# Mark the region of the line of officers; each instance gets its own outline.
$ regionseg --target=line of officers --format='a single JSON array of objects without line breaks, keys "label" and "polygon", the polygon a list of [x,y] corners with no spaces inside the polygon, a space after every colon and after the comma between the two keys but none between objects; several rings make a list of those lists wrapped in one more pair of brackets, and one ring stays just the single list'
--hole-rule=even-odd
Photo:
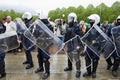
[{"label": "line of officers", "polygon": [[[55,22],[54,29],[53,26],[48,20],[48,17],[42,14],[40,14],[38,15],[38,19],[39,19],[57,36],[64,42],[65,42],[71,39],[77,35],[79,35],[81,37],[91,28],[96,21],[99,22],[97,25],[100,26],[100,18],[98,14],[92,14],[89,16],[88,17],[90,26],[89,27],[85,27],[85,26],[81,24],[80,26],[77,22],[77,15],[73,12],[68,15],[68,24],[66,24],[64,20],[60,19],[56,19]],[[85,55],[86,67],[87,73],[86,71],[83,75],[83,77],[92,76],[94,78],[96,78],[96,73],[98,65],[99,60],[100,56],[99,58],[91,49],[87,47],[85,50]],[[42,78],[45,79],[49,77],[50,75],[50,61],[49,63],[50,56],[49,56],[46,54],[39,48],[38,49],[38,55],[37,55],[39,67],[35,70],[35,73],[42,72],[44,71]],[[116,55],[116,52],[113,53],[115,54],[111,55],[107,60],[106,58],[107,65],[108,63],[107,67],[108,71],[112,66],[112,74],[113,76],[117,76],[117,72],[120,62],[120,57]],[[111,30],[112,28],[117,26],[120,25],[120,16],[118,16],[115,22],[112,26],[107,25],[107,20],[101,29],[111,38],[112,38]],[[35,47],[34,46],[28,50],[25,50],[26,60],[23,64],[27,64],[26,69],[30,69],[30,68],[34,67],[33,61],[32,58],[31,51],[34,50]],[[6,31],[13,30],[18,30],[12,25],[15,25],[11,19],[11,17],[9,16],[7,16],[6,22],[4,26],[2,22],[1,23],[3,27],[4,28],[0,30],[0,33],[2,33]],[[0,52],[0,78],[2,78],[6,76],[5,68],[5,64],[4,57],[5,59],[5,54],[4,52]],[[29,28],[31,26],[32,22],[32,17],[31,13],[27,12],[25,12],[22,17],[24,20],[25,25],[26,23],[27,28]],[[76,72],[75,76],[78,78],[79,78],[81,74],[81,69],[80,71],[81,66],[80,62],[80,58],[78,58],[72,57],[74,58],[76,62],[75,67],[76,65]],[[68,64],[64,71],[71,71],[72,69],[72,63],[68,57]],[[112,58],[113,56],[114,62],[112,62],[111,56]],[[79,56],[79,52],[77,55]],[[83,23],[83,22],[84,21],[80,22]],[[5,27],[6,25],[6,29]],[[106,27],[107,26],[109,27]]]}]

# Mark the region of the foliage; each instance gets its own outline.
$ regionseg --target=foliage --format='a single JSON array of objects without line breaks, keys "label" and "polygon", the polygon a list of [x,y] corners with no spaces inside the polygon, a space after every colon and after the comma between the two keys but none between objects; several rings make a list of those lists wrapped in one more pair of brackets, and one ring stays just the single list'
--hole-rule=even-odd
[{"label": "foliage", "polygon": [[[67,20],[67,15],[71,12],[75,12],[77,14],[78,18],[78,23],[80,20],[84,20],[87,21],[87,17],[91,14],[95,13],[99,14],[101,18],[101,22],[104,22],[102,21],[107,20],[111,23],[115,20],[118,15],[120,15],[120,2],[118,1],[117,1],[110,7],[109,7],[103,3],[102,3],[99,5],[95,7],[91,4],[88,5],[87,8],[85,8],[81,5],[76,8],[76,7],[71,6],[67,8],[58,9],[60,8],[58,8],[54,10],[51,10],[49,13],[50,20],[54,21],[56,18],[62,18],[66,20]],[[65,16],[64,17],[62,16],[64,13]]]},{"label": "foliage", "polygon": [[[3,17],[4,18],[7,16],[11,16],[13,20],[18,17],[21,18],[22,18],[23,13],[16,12],[13,10],[5,10],[7,11],[0,10],[0,19],[1,21]],[[36,16],[33,16],[33,22],[36,18]]]},{"label": "foliage", "polygon": [[[48,15],[50,19],[51,20],[53,21],[58,18],[62,18],[66,20],[67,22],[67,17],[70,12],[75,12],[77,14],[78,18],[77,17],[79,23],[81,19],[82,20],[85,20],[86,22],[88,21],[87,17],[91,14],[95,13],[99,14],[101,18],[101,22],[104,22],[102,21],[107,20],[111,23],[116,19],[119,14],[120,16],[120,2],[118,1],[117,1],[113,3],[111,7],[108,7],[106,4],[102,3],[99,5],[95,7],[91,4],[90,4],[85,8],[81,5],[80,4],[77,8],[72,6],[71,6],[67,8],[64,8],[64,7],[60,9],[61,8],[54,9],[56,10],[51,10]],[[0,10],[0,19],[1,19],[7,16],[8,15],[10,15],[14,20],[16,17],[20,17],[21,18],[23,14],[24,13],[20,13],[13,11],[15,10],[5,10],[7,11]],[[36,16],[33,16],[33,20],[37,19],[36,18]],[[64,13],[64,17],[63,15]]]}]

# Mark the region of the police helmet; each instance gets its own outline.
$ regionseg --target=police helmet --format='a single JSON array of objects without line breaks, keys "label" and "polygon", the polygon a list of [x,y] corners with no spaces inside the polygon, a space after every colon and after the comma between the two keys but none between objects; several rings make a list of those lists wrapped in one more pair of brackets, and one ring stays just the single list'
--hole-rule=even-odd
[{"label": "police helmet", "polygon": [[73,12],[69,14],[68,17],[68,22],[75,21],[73,22],[77,22],[77,17],[76,13]]},{"label": "police helmet", "polygon": [[87,19],[94,20],[96,25],[97,24],[100,22],[100,16],[97,14],[93,14],[87,17],[89,18]]},{"label": "police helmet", "polygon": [[27,19],[30,20],[32,18],[32,14],[29,12],[25,12],[22,17],[23,19]]}]

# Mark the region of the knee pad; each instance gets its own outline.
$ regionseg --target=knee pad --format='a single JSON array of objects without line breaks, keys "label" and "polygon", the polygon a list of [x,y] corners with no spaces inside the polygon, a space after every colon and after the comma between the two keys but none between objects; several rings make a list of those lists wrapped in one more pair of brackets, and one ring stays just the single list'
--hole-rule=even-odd
[{"label": "knee pad", "polygon": [[99,59],[93,59],[92,61],[94,62],[98,62]]},{"label": "knee pad", "polygon": [[43,62],[45,62],[49,60],[47,58],[43,58]]}]

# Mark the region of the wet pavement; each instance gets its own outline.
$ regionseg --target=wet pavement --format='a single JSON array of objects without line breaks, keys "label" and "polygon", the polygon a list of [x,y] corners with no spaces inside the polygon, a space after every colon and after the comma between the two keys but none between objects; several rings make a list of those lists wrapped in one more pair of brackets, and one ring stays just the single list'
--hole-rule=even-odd
[{"label": "wet pavement", "polygon": [[[117,77],[113,77],[111,73],[111,70],[106,70],[106,65],[107,65],[105,60],[101,55],[101,59],[100,59],[97,71],[97,77],[94,79],[90,77],[86,77],[86,78],[82,76],[82,74],[86,71],[85,66],[85,64],[84,57],[79,57],[81,58],[81,76],[80,78],[76,78],[75,75],[75,68],[73,65],[73,69],[72,71],[64,72],[64,69],[67,65],[67,56],[64,53],[60,54],[53,56],[50,60],[51,65],[50,68],[50,77],[47,79],[45,80],[120,80],[120,67],[118,71],[119,73]],[[37,73],[37,74],[33,72],[38,68],[37,57],[37,52],[32,52],[33,59],[34,65],[35,66],[31,69],[27,70],[25,68],[26,65],[21,64],[25,61],[25,54],[23,53],[18,53],[15,55],[12,53],[7,53],[6,56],[6,71],[7,75],[6,78],[4,78],[0,79],[1,80],[43,80],[42,78],[42,74],[44,73]],[[74,66],[74,61],[73,64]]]}]

